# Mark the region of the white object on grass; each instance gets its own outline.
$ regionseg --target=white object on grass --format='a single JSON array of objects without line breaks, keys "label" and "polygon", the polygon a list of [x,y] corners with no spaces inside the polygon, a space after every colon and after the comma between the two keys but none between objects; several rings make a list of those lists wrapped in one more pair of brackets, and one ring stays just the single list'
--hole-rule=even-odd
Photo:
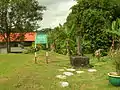
[{"label": "white object on grass", "polygon": [[67,76],[70,76],[75,75],[73,73],[69,72],[63,72],[63,74]]},{"label": "white object on grass", "polygon": [[62,79],[66,79],[66,76],[64,75],[57,75],[56,78]]},{"label": "white object on grass", "polygon": [[62,87],[66,87],[70,85],[69,84],[68,82],[60,82],[60,84]]},{"label": "white object on grass", "polygon": [[64,69],[58,69],[58,71],[64,71]]},{"label": "white object on grass", "polygon": [[76,71],[76,73],[81,74],[79,73],[84,73],[84,71]]},{"label": "white object on grass", "polygon": [[94,69],[88,69],[88,72],[96,72],[98,70]]},{"label": "white object on grass", "polygon": [[71,69],[73,68],[69,69],[65,69],[68,71],[75,71],[75,69]]}]

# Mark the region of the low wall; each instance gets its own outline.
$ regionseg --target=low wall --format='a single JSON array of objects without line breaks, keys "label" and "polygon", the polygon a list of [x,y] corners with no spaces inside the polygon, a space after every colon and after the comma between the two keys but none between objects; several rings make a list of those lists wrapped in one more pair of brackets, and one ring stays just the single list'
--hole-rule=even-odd
[{"label": "low wall", "polygon": [[7,48],[0,48],[0,54],[7,54]]}]

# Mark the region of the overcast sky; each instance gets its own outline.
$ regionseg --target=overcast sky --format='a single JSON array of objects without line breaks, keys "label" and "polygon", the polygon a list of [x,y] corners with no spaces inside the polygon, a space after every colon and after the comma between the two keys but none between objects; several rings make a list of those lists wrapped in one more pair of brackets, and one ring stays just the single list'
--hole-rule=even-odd
[{"label": "overcast sky", "polygon": [[62,24],[64,23],[66,19],[69,14],[70,10],[70,6],[71,8],[76,2],[73,0],[38,0],[40,4],[40,5],[44,5],[48,8],[47,9],[44,14],[42,22],[39,24],[41,24],[41,28],[53,28],[59,25],[59,23]]}]

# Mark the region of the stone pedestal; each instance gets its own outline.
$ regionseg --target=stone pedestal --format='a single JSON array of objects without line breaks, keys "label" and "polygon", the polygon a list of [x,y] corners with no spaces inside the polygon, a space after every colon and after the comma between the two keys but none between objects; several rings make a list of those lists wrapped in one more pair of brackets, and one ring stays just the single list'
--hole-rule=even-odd
[{"label": "stone pedestal", "polygon": [[72,66],[77,67],[85,67],[89,65],[89,58],[84,56],[71,56],[70,58],[71,64]]}]

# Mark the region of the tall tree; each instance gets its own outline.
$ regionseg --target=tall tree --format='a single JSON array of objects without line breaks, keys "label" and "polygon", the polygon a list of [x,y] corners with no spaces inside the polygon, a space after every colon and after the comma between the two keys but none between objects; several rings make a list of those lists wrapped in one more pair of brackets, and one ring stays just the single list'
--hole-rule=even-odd
[{"label": "tall tree", "polygon": [[7,51],[9,54],[10,50],[10,33],[13,32],[27,32],[32,31],[38,28],[39,26],[37,22],[42,20],[43,10],[47,9],[43,6],[40,6],[37,0],[0,0],[0,32],[4,37],[7,43]]},{"label": "tall tree", "polygon": [[120,3],[118,3],[118,0],[76,0],[77,2],[77,4],[72,7],[72,11],[67,18],[67,20],[66,24],[69,24],[70,27],[74,22],[76,25],[76,32],[78,35],[79,36],[83,39],[84,39],[84,42],[87,41],[91,42],[89,44],[89,45],[91,48],[92,52],[93,52],[97,49],[101,48],[106,49],[108,48],[110,42],[109,41],[109,36],[106,32],[106,29],[111,27],[112,21],[115,20],[116,20],[116,18],[120,17],[120,8],[119,10],[120,6]]}]

